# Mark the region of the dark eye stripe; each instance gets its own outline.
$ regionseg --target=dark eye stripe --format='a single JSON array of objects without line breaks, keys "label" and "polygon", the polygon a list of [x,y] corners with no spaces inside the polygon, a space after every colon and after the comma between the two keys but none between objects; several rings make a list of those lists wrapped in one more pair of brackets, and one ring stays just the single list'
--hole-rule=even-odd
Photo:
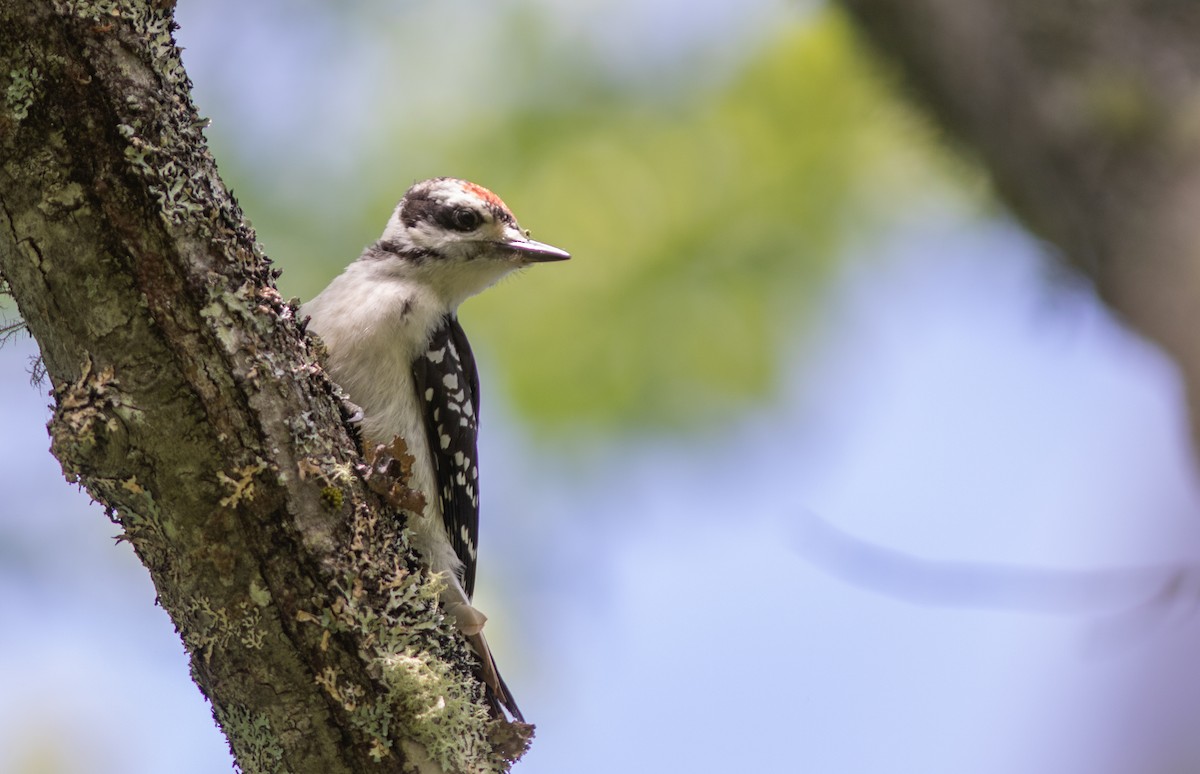
[{"label": "dark eye stripe", "polygon": [[483,217],[478,211],[465,207],[443,207],[434,212],[434,218],[438,224],[448,229],[464,232],[474,230],[482,223]]},{"label": "dark eye stripe", "polygon": [[421,221],[428,220],[437,212],[438,204],[423,191],[419,190],[412,190],[406,195],[401,213],[401,219],[404,225],[411,228]]}]

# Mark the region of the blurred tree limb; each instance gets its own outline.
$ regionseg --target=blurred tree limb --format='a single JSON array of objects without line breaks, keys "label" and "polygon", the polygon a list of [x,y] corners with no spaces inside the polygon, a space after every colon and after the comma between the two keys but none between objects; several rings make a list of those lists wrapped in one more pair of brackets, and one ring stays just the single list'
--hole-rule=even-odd
[{"label": "blurred tree limb", "polygon": [[1194,439],[1200,439],[1200,5],[1183,0],[841,0],[870,40],[899,64],[912,88],[945,128],[979,156],[991,174],[1000,193],[1033,231],[1057,245],[1067,260],[1091,278],[1103,299],[1133,326],[1162,346],[1178,362],[1186,382]]},{"label": "blurred tree limb", "polygon": [[53,450],[67,475],[103,504],[152,575],[161,605],[171,616],[191,656],[193,678],[210,700],[242,772],[501,771],[523,747],[518,729],[490,720],[461,637],[441,618],[434,585],[414,564],[395,513],[371,492],[401,485],[386,471],[372,470],[366,485],[330,383],[273,284],[273,273],[208,153],[175,42],[171,0],[4,0],[0,12],[0,275],[41,349],[56,401],[49,428]]}]

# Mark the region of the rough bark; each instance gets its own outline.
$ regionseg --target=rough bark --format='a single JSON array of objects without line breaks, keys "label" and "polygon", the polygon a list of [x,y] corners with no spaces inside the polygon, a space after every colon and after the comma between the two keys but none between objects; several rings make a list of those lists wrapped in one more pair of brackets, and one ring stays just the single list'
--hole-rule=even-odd
[{"label": "rough bark", "polygon": [[[41,350],[57,403],[49,427],[53,451],[70,480],[79,482],[106,508],[153,577],[159,597],[191,655],[193,677],[210,701],[243,772],[497,771],[522,747],[519,729],[490,719],[461,638],[440,615],[434,583],[415,566],[403,540],[402,516],[363,485],[358,453],[312,346],[273,287],[273,275],[238,207],[217,176],[172,35],[172,1],[1,0],[0,19],[0,272]],[[397,487],[396,466],[372,480]]]},{"label": "rough bark", "polygon": [[1059,247],[1065,257],[1093,280],[1102,298],[1127,321],[1157,343],[1179,363],[1187,386],[1194,438],[1200,436],[1200,4],[1183,0],[841,0],[870,40],[899,65],[914,91],[949,132],[977,154],[992,175],[1000,194],[1034,231]]}]

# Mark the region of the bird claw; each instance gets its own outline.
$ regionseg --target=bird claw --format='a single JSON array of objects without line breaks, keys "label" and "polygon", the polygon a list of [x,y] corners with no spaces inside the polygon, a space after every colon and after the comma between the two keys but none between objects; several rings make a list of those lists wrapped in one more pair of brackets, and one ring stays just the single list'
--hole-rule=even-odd
[{"label": "bird claw", "polygon": [[359,425],[363,420],[365,415],[364,411],[361,407],[347,399],[343,398],[341,401],[341,407],[345,421],[353,425]]}]

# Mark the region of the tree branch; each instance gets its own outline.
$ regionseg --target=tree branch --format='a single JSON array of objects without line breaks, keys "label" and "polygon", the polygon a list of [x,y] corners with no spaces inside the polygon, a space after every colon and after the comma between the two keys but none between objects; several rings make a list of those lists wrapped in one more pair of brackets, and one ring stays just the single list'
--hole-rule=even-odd
[{"label": "tree branch", "polygon": [[900,65],[909,83],[939,121],[982,159],[1003,197],[1034,231],[1060,247],[1068,260],[1093,279],[1102,298],[1136,328],[1158,343],[1178,362],[1187,384],[1194,439],[1200,440],[1200,201],[1200,25],[1200,6],[1180,0],[1045,1],[1041,0],[842,0],[873,43]]},{"label": "tree branch", "polygon": [[[358,474],[359,457],[315,352],[273,286],[273,273],[208,153],[174,40],[173,3],[160,0],[5,0],[0,11],[0,272],[41,350],[57,403],[49,426],[53,451],[67,475],[103,504],[152,576],[162,605],[171,616],[191,656],[193,678],[210,700],[241,769],[248,772],[500,771],[524,749],[523,730],[490,719],[464,643],[436,606],[437,589],[407,549],[400,513],[380,502]],[[377,490],[398,487],[389,469],[373,471]]]}]

